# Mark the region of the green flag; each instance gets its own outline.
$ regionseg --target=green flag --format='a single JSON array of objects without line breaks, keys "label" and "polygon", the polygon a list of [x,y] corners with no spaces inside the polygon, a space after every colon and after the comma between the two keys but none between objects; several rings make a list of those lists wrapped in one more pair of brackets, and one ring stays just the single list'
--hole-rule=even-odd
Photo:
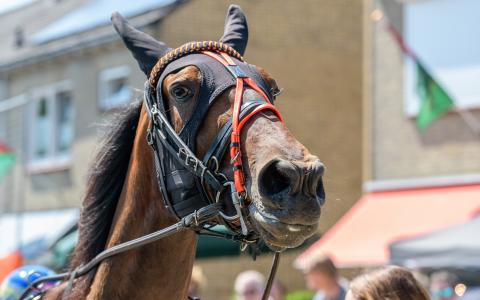
[{"label": "green flag", "polygon": [[433,122],[446,113],[454,104],[453,100],[439,84],[428,72],[418,60],[415,60],[417,68],[417,93],[421,101],[419,111],[416,120],[417,126],[422,129],[426,128]]},{"label": "green flag", "polygon": [[399,31],[394,27],[392,23],[388,22],[387,27],[392,36],[399,46],[403,53],[409,57],[415,62],[417,69],[417,92],[421,102],[419,111],[417,115],[416,122],[419,128],[424,129],[447,112],[454,104],[452,99],[433,77],[432,77],[419,60],[417,55],[409,48]]},{"label": "green flag", "polygon": [[0,142],[0,180],[2,180],[4,176],[8,173],[14,164],[15,160],[15,156],[8,146],[5,145]]}]

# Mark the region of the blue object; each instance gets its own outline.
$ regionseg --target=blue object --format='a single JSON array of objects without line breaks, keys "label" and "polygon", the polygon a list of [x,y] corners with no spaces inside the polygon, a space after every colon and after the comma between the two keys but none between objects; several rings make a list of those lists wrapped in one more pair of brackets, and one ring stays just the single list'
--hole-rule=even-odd
[{"label": "blue object", "polygon": [[449,287],[446,287],[439,290],[436,290],[431,292],[432,296],[432,299],[437,300],[445,299],[449,299],[454,296],[454,292],[453,288]]},{"label": "blue object", "polygon": [[[18,300],[21,295],[26,288],[33,282],[38,279],[42,277],[48,276],[55,275],[55,272],[45,267],[36,265],[27,265],[16,269],[9,274],[3,281],[0,286],[0,300]],[[37,292],[41,292],[48,288],[53,286],[56,283],[47,283],[39,286]],[[27,299],[33,298],[36,294],[35,291]]]}]

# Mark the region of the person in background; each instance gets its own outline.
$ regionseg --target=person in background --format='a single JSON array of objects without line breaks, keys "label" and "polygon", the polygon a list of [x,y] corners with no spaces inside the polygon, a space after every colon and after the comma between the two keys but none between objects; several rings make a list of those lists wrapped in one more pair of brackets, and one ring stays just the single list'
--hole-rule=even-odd
[{"label": "person in background", "polygon": [[192,298],[193,299],[199,299],[201,294],[202,289],[205,288],[206,284],[206,278],[200,266],[196,265],[193,266],[191,278],[188,291],[188,296]]},{"label": "person in background", "polygon": [[358,277],[351,282],[349,290],[346,297],[346,300],[382,300],[386,299],[391,300],[430,300],[428,293],[414,277],[410,271],[401,267],[389,266],[365,274]]},{"label": "person in background", "polygon": [[275,279],[272,286],[270,294],[269,300],[284,300],[287,293],[287,291],[286,287],[280,280],[276,279]]},{"label": "person in background", "polygon": [[237,298],[237,300],[261,300],[262,296],[265,286],[265,277],[260,273],[256,271],[252,270],[248,270],[243,272],[238,275],[235,281],[234,287]]},{"label": "person in background", "polygon": [[346,295],[346,290],[340,283],[337,269],[332,260],[327,256],[321,255],[323,256],[317,258],[313,264],[307,268],[303,270],[308,288],[315,291],[316,293],[313,300],[344,300]]},{"label": "person in background", "polygon": [[446,271],[440,271],[431,274],[430,281],[430,292],[433,300],[453,300],[458,299],[454,289],[456,285],[459,281],[458,277],[454,274]]}]

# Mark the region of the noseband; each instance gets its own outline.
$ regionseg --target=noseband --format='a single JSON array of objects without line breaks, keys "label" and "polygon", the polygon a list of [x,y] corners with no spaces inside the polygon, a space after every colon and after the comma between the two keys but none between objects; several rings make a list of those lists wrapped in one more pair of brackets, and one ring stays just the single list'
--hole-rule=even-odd
[{"label": "noseband", "polygon": [[[80,266],[71,272],[40,278],[31,283],[19,299],[26,299],[34,293],[34,299],[40,299],[46,291],[41,289],[40,284],[50,281],[69,280],[62,299],[67,299],[76,279],[88,273],[106,259],[131,249],[145,245],[185,229],[190,229],[202,234],[225,238],[241,242],[245,245],[255,245],[259,238],[248,220],[248,196],[246,191],[241,148],[241,136],[242,130],[251,118],[263,111],[270,110],[283,122],[283,118],[273,104],[274,96],[254,66],[246,64],[240,54],[232,48],[219,42],[208,41],[189,43],[171,51],[161,58],[154,67],[145,86],[144,104],[151,120],[147,133],[147,143],[152,147],[154,152],[157,180],[166,206],[178,217],[179,221],[171,226],[141,237],[104,250],[88,263]],[[175,132],[167,115],[167,105],[163,100],[161,88],[157,89],[167,75],[188,65],[196,65],[202,72],[203,80],[197,106],[194,113],[180,133]],[[232,116],[215,137],[203,159],[199,159],[194,152],[197,131],[214,99],[231,87],[235,87],[235,97]],[[262,300],[268,298],[279,261],[279,253],[276,252]],[[233,180],[219,172],[220,163],[228,149],[233,172]],[[226,213],[220,199],[227,191],[236,214],[231,216]],[[244,102],[243,96],[246,85],[259,94],[262,99]],[[227,225],[233,234],[218,233],[210,228],[219,223]],[[196,57],[175,66],[174,63],[187,56]],[[224,75],[219,81],[215,80],[222,71]]]}]

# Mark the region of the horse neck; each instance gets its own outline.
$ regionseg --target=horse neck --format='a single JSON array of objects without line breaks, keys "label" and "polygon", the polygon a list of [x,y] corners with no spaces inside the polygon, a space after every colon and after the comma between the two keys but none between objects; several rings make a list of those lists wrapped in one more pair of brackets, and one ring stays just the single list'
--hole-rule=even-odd
[{"label": "horse neck", "polygon": [[[96,274],[87,299],[186,299],[187,293],[195,252],[196,238],[194,232],[186,231],[165,238],[157,242],[137,248],[116,256],[101,264]],[[153,154],[145,139],[149,121],[148,115],[142,110],[133,148],[128,171],[121,197],[119,201],[107,244],[107,248],[139,237],[173,224],[176,220],[164,206],[162,197],[158,189],[154,171]]]}]

